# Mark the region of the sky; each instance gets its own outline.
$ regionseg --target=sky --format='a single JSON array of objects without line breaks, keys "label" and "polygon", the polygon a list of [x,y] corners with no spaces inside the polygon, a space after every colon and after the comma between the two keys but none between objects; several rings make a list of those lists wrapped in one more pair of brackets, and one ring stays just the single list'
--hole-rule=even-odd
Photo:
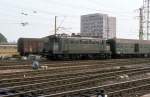
[{"label": "sky", "polygon": [[[142,5],[142,1],[144,0],[0,0],[0,33],[1,33],[6,36],[7,40],[11,42],[16,41],[21,37],[36,37],[38,38],[43,37],[54,34],[54,17],[57,16],[57,27],[61,28],[59,29],[58,33],[68,33],[66,34],[75,33],[79,33],[80,31],[80,16],[82,15],[96,13],[102,13],[110,15],[108,16],[113,16],[117,18],[117,38],[138,38],[138,29],[139,31],[138,16],[139,12],[138,10]],[[21,23],[27,23],[27,25],[23,26],[22,25]]]}]

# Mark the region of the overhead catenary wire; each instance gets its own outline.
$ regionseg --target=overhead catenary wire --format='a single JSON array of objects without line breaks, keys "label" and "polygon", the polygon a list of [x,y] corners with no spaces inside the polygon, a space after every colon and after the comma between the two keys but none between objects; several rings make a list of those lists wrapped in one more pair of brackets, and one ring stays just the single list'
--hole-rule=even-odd
[{"label": "overhead catenary wire", "polygon": [[[32,8],[24,8],[24,7],[21,7],[19,6],[20,9],[24,10],[24,9],[28,9],[29,11],[36,11],[37,13],[42,13],[42,14],[52,15],[52,16],[59,13],[48,12],[48,11],[40,10],[38,9],[37,11],[36,9],[32,9]],[[81,7],[81,6],[73,6],[71,5],[70,7],[68,4],[63,4],[59,2],[59,3],[55,1],[55,2],[53,1],[53,3],[55,3],[55,4],[59,4],[59,5],[68,5],[67,7],[69,7],[69,8],[77,9],[77,8],[83,8],[89,10],[101,11],[96,9],[92,9],[92,8],[86,8],[84,7],[83,6]],[[60,16],[58,15],[56,15],[60,17],[61,16],[61,17],[63,16],[65,17],[68,16],[68,17],[75,17],[73,14],[72,16],[66,15],[64,13],[63,15],[60,15]],[[17,4],[15,8],[18,8]],[[80,15],[78,16],[76,15],[76,17],[80,17]],[[29,13],[29,15],[32,15]],[[52,2],[52,1],[51,1]],[[60,14],[60,13],[59,14]],[[45,15],[44,15],[45,16]],[[124,16],[125,17],[125,16]],[[70,22],[71,22],[71,21]]]},{"label": "overhead catenary wire", "polygon": [[64,18],[61,22],[59,26],[57,27],[57,31],[59,31],[59,30],[63,24],[66,18],[65,16]]},{"label": "overhead catenary wire", "polygon": [[[24,11],[28,13],[29,15],[30,16],[35,17],[33,16],[36,15],[38,18],[39,16],[42,21],[42,17],[46,17],[48,21],[48,19],[51,15],[52,17],[56,15],[59,17],[70,17],[75,19],[75,17],[80,18],[80,15],[82,14],[75,15],[73,14],[71,15],[63,13],[54,12],[45,10],[46,9],[41,9],[34,7],[36,8],[32,8],[28,7],[29,8],[22,6],[15,5],[17,6],[14,8],[20,10],[20,12]],[[83,11],[90,11],[88,10],[92,11],[99,12],[104,12],[108,13],[107,11],[103,11],[99,9],[98,10],[93,8],[81,6],[79,5],[65,4],[63,4],[59,2],[54,1],[56,2],[52,4],[62,5],[60,6],[66,6],[67,8],[75,10],[79,10],[79,9]],[[129,19],[125,19],[128,17],[129,17],[129,16],[123,13],[123,12],[119,14],[121,15],[119,16],[123,19],[118,18],[121,20],[127,20]],[[35,11],[37,12],[36,14],[32,15],[34,14],[31,12]],[[31,23],[30,19],[27,19],[29,23]],[[69,23],[74,23],[74,22],[70,20]],[[31,22],[33,23],[31,24],[37,24],[35,23]],[[80,21],[79,19],[78,23]],[[45,21],[42,22],[45,23]],[[8,12],[7,10],[6,12]],[[75,22],[77,22],[76,20]]]},{"label": "overhead catenary wire", "polygon": [[[69,4],[65,3],[66,4],[55,1],[51,0],[50,2],[54,4],[55,5],[61,5],[61,7],[64,6],[62,7],[66,7],[70,9],[70,8],[76,10],[80,9],[81,10],[83,11],[88,10],[102,12],[107,12],[108,13],[109,12],[114,13],[110,11],[99,10],[101,9],[96,9],[88,7],[87,7],[76,5]],[[62,14],[59,12],[60,13],[56,12],[50,12],[43,10],[35,8],[30,8],[24,7],[17,5],[12,5],[16,8],[17,8],[30,11],[33,12],[33,11],[37,11],[38,14],[38,12],[41,13],[52,15],[55,16],[53,15],[62,16],[66,16],[66,14]],[[125,16],[124,12],[119,12],[120,16],[122,13],[122,16]],[[130,13],[126,14],[127,15]],[[76,15],[71,15],[74,16]]]}]

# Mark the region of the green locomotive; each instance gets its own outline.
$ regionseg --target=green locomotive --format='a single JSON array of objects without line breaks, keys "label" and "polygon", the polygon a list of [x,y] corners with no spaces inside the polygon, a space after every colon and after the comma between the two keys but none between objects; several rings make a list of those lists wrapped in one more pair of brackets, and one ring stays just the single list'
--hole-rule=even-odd
[{"label": "green locomotive", "polygon": [[71,37],[65,36],[53,35],[48,37],[49,39],[50,40],[44,43],[44,47],[43,51],[48,58],[51,59],[107,59],[111,57],[110,48],[110,47],[111,46],[107,45],[106,40],[98,38],[81,37]]}]

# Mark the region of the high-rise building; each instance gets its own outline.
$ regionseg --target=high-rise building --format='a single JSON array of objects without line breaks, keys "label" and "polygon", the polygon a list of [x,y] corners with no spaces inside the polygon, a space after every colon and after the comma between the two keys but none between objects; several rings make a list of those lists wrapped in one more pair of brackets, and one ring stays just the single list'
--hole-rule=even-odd
[{"label": "high-rise building", "polygon": [[111,38],[115,38],[116,36],[116,18],[114,17],[110,17],[106,14],[103,14],[97,13],[95,14],[90,14],[81,16],[81,36],[93,37],[97,37],[106,39]]},{"label": "high-rise building", "polygon": [[108,39],[115,38],[116,38],[116,18],[114,17],[108,17],[108,33],[107,31],[108,35]]}]

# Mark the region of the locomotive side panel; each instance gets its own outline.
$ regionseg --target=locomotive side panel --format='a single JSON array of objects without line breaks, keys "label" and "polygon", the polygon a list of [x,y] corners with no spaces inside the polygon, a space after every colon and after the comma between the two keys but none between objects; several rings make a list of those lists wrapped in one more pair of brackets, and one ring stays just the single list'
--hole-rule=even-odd
[{"label": "locomotive side panel", "polygon": [[57,59],[70,58],[75,58],[79,59],[85,57],[83,58],[88,58],[88,57],[92,58],[96,57],[99,58],[101,57],[106,58],[106,56],[109,56],[110,58],[110,52],[108,50],[108,45],[106,45],[106,40],[104,40],[96,38],[92,38],[78,37],[53,37],[51,36],[49,40],[51,40],[49,44],[52,46],[49,46],[48,50],[52,49],[51,50],[50,52],[49,50],[49,57],[56,59],[59,58]]}]

